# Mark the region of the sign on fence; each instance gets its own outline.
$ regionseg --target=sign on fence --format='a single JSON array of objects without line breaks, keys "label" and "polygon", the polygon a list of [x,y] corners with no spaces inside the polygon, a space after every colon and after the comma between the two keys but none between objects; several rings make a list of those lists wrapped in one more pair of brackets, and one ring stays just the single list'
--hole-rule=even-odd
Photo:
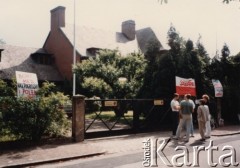
[{"label": "sign on fence", "polygon": [[17,88],[17,93],[18,97],[24,97],[35,98],[36,96],[36,92],[38,89],[38,82],[36,74],[32,73],[23,72],[19,71],[16,71]]},{"label": "sign on fence", "polygon": [[117,106],[117,101],[105,101],[104,104],[104,106],[109,107],[113,107]]},{"label": "sign on fence", "polygon": [[164,105],[164,101],[159,99],[158,100],[154,100],[154,105],[156,106],[160,106]]}]

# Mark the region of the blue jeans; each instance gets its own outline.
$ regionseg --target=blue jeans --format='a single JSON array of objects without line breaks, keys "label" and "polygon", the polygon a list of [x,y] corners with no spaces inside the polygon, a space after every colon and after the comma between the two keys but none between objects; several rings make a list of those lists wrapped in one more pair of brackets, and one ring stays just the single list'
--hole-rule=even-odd
[{"label": "blue jeans", "polygon": [[180,119],[180,122],[177,129],[176,138],[179,138],[181,133],[181,131],[184,127],[185,124],[186,126],[186,139],[189,140],[190,130],[191,130],[192,116],[191,114],[182,114],[182,119]]},{"label": "blue jeans", "polygon": [[194,133],[193,121],[192,120],[190,127],[190,134],[193,135]]},{"label": "blue jeans", "polygon": [[[194,134],[194,130],[193,121],[193,119],[190,126],[190,134],[193,135]],[[186,129],[186,124],[184,124],[183,128]]]}]

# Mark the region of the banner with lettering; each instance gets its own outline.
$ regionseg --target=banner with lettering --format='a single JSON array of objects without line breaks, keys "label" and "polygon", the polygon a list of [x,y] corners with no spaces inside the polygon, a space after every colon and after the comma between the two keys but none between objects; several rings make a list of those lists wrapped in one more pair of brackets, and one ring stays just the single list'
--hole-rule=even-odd
[{"label": "banner with lettering", "polygon": [[191,94],[192,96],[196,96],[196,91],[195,80],[191,78],[183,78],[176,76],[176,93],[178,93],[180,95]]},{"label": "banner with lettering", "polygon": [[213,79],[212,78],[212,82],[214,87],[215,93],[215,97],[223,97],[223,88],[219,80]]},{"label": "banner with lettering", "polygon": [[17,93],[18,97],[22,97],[35,98],[36,96],[36,92],[38,89],[38,82],[36,74],[32,73],[23,72],[19,71],[16,71],[17,88]]}]

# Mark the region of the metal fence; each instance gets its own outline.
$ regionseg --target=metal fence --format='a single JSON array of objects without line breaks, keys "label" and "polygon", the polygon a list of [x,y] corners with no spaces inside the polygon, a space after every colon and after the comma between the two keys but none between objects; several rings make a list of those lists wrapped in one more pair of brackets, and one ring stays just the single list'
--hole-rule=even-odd
[{"label": "metal fence", "polygon": [[168,127],[169,123],[169,111],[170,109],[168,100],[160,99],[85,99],[85,133],[86,137],[97,136],[109,136],[118,134],[133,133],[144,132],[149,131],[153,131],[157,130],[161,128]]}]

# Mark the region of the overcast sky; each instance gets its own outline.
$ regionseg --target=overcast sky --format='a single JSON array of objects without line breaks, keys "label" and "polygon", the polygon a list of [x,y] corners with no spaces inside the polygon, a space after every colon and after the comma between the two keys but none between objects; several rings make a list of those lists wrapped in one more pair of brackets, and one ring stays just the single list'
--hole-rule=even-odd
[{"label": "overcast sky", "polygon": [[[108,30],[121,31],[121,22],[130,19],[135,20],[137,30],[146,27],[152,27],[159,38],[164,47],[167,47],[167,33],[172,23],[180,34],[184,39],[191,39],[196,43],[200,33],[202,37],[202,41],[210,56],[214,56],[216,49],[221,50],[225,42],[228,45],[232,55],[237,54],[240,50],[240,2],[234,2],[227,5],[222,3],[222,0],[168,0],[167,4],[161,4],[161,0],[76,0],[76,24],[99,28]],[[66,6],[66,22],[73,25],[74,7],[74,0],[0,0],[0,38],[4,40],[7,44],[31,47],[42,47],[50,29],[50,10],[58,6]]]}]

